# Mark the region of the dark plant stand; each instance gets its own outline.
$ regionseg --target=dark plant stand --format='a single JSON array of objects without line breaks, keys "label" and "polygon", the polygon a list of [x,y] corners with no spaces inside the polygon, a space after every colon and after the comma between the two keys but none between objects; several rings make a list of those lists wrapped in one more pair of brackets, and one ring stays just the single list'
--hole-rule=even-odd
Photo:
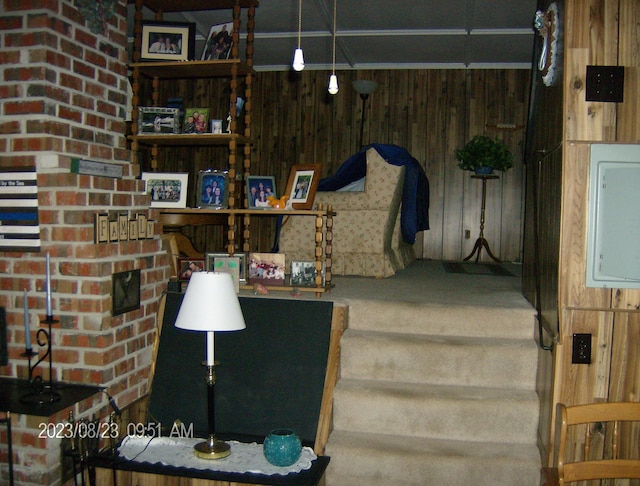
[{"label": "dark plant stand", "polygon": [[488,243],[484,236],[485,211],[486,205],[486,186],[488,180],[494,180],[500,177],[492,173],[491,175],[472,175],[471,177],[475,179],[482,179],[482,194],[481,209],[480,232],[479,236],[476,241],[473,250],[463,261],[468,261],[477,253],[475,260],[478,263],[482,249],[484,247],[489,256],[497,263],[501,263],[501,261],[492,253]]}]

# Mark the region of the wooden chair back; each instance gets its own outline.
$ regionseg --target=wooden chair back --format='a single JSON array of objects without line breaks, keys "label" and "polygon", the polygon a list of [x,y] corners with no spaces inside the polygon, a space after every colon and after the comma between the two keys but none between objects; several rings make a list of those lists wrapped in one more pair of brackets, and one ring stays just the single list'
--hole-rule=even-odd
[{"label": "wooden chair back", "polygon": [[[638,449],[638,432],[640,428],[640,402],[609,402],[572,406],[568,407],[561,403],[557,405],[554,468],[543,468],[544,486],[562,485],[572,482],[601,479],[640,479],[640,457]],[[572,462],[567,462],[567,454],[576,454]],[[581,453],[579,445],[584,440]]]}]

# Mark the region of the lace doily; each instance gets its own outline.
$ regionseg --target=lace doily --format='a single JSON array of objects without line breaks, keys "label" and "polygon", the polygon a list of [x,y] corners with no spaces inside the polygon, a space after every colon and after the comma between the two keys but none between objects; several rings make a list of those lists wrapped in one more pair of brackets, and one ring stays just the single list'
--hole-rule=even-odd
[{"label": "lace doily", "polygon": [[280,467],[270,464],[265,458],[263,453],[262,444],[227,441],[231,448],[231,453],[228,457],[213,460],[200,458],[195,455],[193,448],[195,444],[202,442],[202,438],[182,438],[130,436],[124,438],[118,450],[120,456],[127,460],[141,463],[160,464],[168,466],[236,473],[252,473],[270,475],[278,474],[283,475],[304,470],[311,469],[312,461],[318,458],[310,447],[303,447],[300,458],[297,463],[287,467]]}]

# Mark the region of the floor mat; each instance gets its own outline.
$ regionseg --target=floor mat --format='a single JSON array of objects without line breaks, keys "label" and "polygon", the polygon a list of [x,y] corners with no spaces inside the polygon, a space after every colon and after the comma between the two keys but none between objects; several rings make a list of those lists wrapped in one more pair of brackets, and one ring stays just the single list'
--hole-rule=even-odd
[{"label": "floor mat", "polygon": [[445,271],[449,273],[468,274],[482,275],[501,276],[509,276],[514,277],[515,275],[503,267],[499,264],[467,262],[442,262]]}]

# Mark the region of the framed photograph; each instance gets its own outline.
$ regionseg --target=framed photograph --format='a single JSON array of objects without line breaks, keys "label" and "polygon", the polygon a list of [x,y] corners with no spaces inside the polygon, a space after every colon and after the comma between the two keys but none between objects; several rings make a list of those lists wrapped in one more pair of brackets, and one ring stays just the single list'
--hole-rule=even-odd
[{"label": "framed photograph", "polygon": [[291,202],[292,209],[312,209],[315,196],[321,174],[321,164],[306,164],[304,165],[294,165],[291,169],[285,194],[289,197],[288,202]]},{"label": "framed photograph", "polygon": [[184,281],[188,281],[193,273],[198,272],[204,271],[205,267],[205,258],[184,258],[180,257],[177,261],[178,261],[178,279]]},{"label": "framed photograph", "polygon": [[237,293],[239,292],[240,278],[239,279],[240,269],[240,258],[234,255],[235,256],[229,256],[219,257],[215,257],[212,271],[219,273],[229,273],[232,277],[236,292]]},{"label": "framed photograph", "polygon": [[[239,283],[247,283],[247,253],[234,253],[233,257],[239,257]],[[230,257],[231,255],[227,253],[208,253],[205,255],[206,261],[206,267],[207,271],[216,271],[215,263],[216,259],[225,259]]]},{"label": "framed photograph", "polygon": [[315,279],[316,275],[315,262],[311,261],[291,261],[291,285],[294,286],[311,287],[315,286]]},{"label": "framed photograph", "polygon": [[195,35],[195,23],[189,23],[171,22],[157,21],[142,21],[142,36],[140,60],[171,61],[185,61],[194,59]]},{"label": "framed photograph", "polygon": [[182,133],[188,134],[198,134],[207,133],[207,129],[209,121],[209,108],[186,108],[185,113]]},{"label": "framed photograph", "polygon": [[248,205],[249,209],[269,208],[268,199],[269,196],[277,197],[276,193],[275,178],[268,176],[248,176],[246,180],[246,190]]},{"label": "framed photograph", "polygon": [[155,135],[159,135],[176,134],[180,132],[179,115],[179,108],[153,107],[138,107],[138,134]]},{"label": "framed photograph", "polygon": [[201,60],[224,60],[229,59],[233,42],[232,43],[233,22],[229,22],[227,23],[215,25],[210,28],[201,56]]},{"label": "framed photograph", "polygon": [[248,275],[250,284],[260,283],[264,285],[280,286],[284,286],[285,274],[285,255],[282,253],[249,253],[249,260]]},{"label": "framed photograph", "polygon": [[211,120],[210,121],[211,129],[211,133],[214,134],[223,134],[222,121],[221,119],[213,119]]},{"label": "framed photograph", "polygon": [[197,203],[199,208],[207,208],[222,209],[227,207],[228,197],[228,171],[212,170],[199,171],[198,178],[197,191],[198,197]]},{"label": "framed photograph", "polygon": [[151,195],[151,208],[186,208],[188,185],[188,173],[167,173],[143,172],[140,179],[145,181],[145,193]]},{"label": "framed photograph", "polygon": [[140,307],[140,269],[120,272],[112,275],[112,315],[115,316],[131,311],[136,310]]}]

